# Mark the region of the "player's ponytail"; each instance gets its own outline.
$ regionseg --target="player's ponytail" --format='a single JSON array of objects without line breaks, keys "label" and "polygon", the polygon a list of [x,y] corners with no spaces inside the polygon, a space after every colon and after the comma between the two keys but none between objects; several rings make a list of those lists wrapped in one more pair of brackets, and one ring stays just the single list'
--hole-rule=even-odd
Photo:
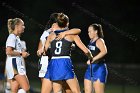
[{"label": "player's ponytail", "polygon": [[59,13],[57,18],[57,22],[59,26],[60,27],[64,28],[68,26],[69,20],[68,16],[63,13]]},{"label": "player's ponytail", "polygon": [[13,19],[8,19],[8,24],[7,22],[9,34],[11,34],[13,32],[14,28],[12,24],[13,24]]},{"label": "player's ponytail", "polygon": [[50,18],[47,24],[47,27],[50,28],[51,27],[53,23],[57,23],[59,27],[63,28],[67,27],[69,23],[69,19],[68,16],[63,13],[55,13],[51,14]]},{"label": "player's ponytail", "polygon": [[13,33],[13,32],[15,29],[15,25],[18,25],[21,20],[20,18],[16,18],[12,19],[8,19],[8,23],[7,23],[9,34]]}]

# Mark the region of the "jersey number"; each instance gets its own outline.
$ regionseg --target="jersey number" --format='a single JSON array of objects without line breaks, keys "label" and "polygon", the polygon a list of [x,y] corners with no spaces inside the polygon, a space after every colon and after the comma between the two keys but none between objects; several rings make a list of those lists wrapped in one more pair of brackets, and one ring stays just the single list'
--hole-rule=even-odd
[{"label": "jersey number", "polygon": [[56,45],[55,54],[60,54],[61,53],[62,41],[58,41],[57,43],[56,41]]}]

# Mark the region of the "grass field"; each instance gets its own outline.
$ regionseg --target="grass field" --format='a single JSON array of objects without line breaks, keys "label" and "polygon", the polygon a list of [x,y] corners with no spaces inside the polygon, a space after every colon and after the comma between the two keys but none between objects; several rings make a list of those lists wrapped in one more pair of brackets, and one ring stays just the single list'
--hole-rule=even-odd
[{"label": "grass field", "polygon": [[[115,84],[106,84],[105,93],[140,93],[140,86],[127,85]],[[36,91],[40,92],[41,86],[41,82],[39,81],[30,81],[31,87],[35,89]],[[80,82],[81,92],[83,91],[83,86],[82,82]]]}]

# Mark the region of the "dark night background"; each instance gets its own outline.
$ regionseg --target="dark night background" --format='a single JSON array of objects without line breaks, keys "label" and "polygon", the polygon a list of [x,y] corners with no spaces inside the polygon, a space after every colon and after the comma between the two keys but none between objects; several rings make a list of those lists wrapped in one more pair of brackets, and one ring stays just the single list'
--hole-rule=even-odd
[{"label": "dark night background", "polygon": [[[31,56],[25,60],[31,62],[27,63],[27,70],[34,69],[36,66],[38,59],[36,55],[37,47],[38,47],[39,39],[42,33],[51,13],[58,12],[62,12],[68,15],[70,19],[70,24],[69,28],[81,28],[81,34],[79,35],[84,44],[87,45],[89,41],[87,30],[88,26],[93,23],[98,23],[102,25],[105,37],[104,39],[108,50],[108,53],[106,57],[106,60],[109,67],[109,77],[108,82],[112,84],[116,84],[115,82],[119,81],[124,85],[134,85],[139,86],[140,82],[139,80],[140,76],[138,73],[140,70],[140,65],[139,61],[140,59],[139,55],[140,49],[140,33],[139,29],[140,25],[139,23],[140,19],[140,9],[139,5],[138,0],[21,0],[23,1],[15,0],[0,0],[0,56],[0,61],[2,65],[5,61],[5,43],[8,35],[7,26],[7,20],[10,18],[20,17],[24,20],[26,28],[24,33],[21,38],[26,41],[28,51],[30,52]],[[81,66],[85,61],[84,56],[77,47],[73,53],[72,57],[75,63],[75,66]],[[127,92],[122,88],[122,91],[116,93],[137,93],[139,92]],[[131,81],[126,80],[127,77]],[[77,70],[76,71],[77,73],[81,73]],[[116,92],[106,92],[109,93],[114,93]],[[79,80],[83,80],[80,77]],[[34,68],[30,68],[30,66],[33,67]],[[29,78],[30,80],[30,75]],[[84,81],[79,81],[82,82]],[[128,83],[131,82],[133,83]]]}]

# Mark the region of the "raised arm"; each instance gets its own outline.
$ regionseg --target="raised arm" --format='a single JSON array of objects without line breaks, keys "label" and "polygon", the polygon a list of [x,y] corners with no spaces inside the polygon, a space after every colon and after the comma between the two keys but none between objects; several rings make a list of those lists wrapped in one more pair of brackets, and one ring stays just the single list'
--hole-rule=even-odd
[{"label": "raised arm", "polygon": [[65,33],[65,35],[77,35],[81,33],[81,30],[77,28],[73,28],[73,29],[68,30],[62,33]]},{"label": "raised arm", "polygon": [[45,51],[47,51],[50,45],[51,41],[51,34],[50,34],[47,39],[45,43]]},{"label": "raised arm", "polygon": [[74,28],[60,33],[59,34],[58,36],[57,34],[57,40],[61,40],[63,38],[67,35],[77,35],[81,33],[81,30],[77,28]]}]

